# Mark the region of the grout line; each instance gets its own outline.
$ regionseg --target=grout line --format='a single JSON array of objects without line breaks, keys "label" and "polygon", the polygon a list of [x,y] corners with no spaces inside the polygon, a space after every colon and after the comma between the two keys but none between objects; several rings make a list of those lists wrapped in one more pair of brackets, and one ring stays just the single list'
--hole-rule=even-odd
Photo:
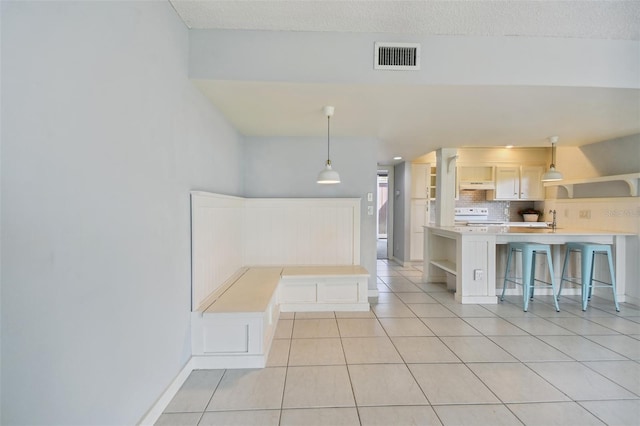
[{"label": "grout line", "polygon": [[[453,337],[466,338],[475,336],[437,334],[425,323],[424,319],[457,319],[480,333],[477,337],[483,337],[494,345],[515,358],[515,362],[500,361],[491,363],[500,364],[519,364],[525,366],[528,371],[532,372],[545,383],[567,397],[569,402],[576,404],[588,413],[601,420],[598,416],[580,403],[585,401],[577,401],[536,372],[529,364],[549,362],[560,363],[577,363],[632,394],[640,397],[640,395],[606,376],[606,371],[602,373],[590,367],[587,363],[612,362],[621,362],[638,364],[638,360],[630,358],[603,344],[591,339],[596,336],[625,336],[631,339],[638,340],[633,333],[629,334],[618,331],[614,326],[597,323],[599,316],[588,317],[572,311],[579,306],[574,300],[562,300],[570,310],[561,310],[566,316],[548,316],[554,313],[546,311],[553,306],[543,297],[536,298],[538,302],[530,312],[520,316],[506,316],[512,308],[520,308],[518,304],[508,300],[498,303],[498,308],[494,311],[482,305],[475,305],[483,308],[493,316],[478,316],[459,314],[449,308],[442,297],[433,297],[435,292],[446,296],[446,291],[431,291],[421,288],[401,272],[413,269],[394,270],[393,262],[387,262],[388,269],[401,275],[387,277],[391,283],[395,277],[407,280],[417,287],[419,291],[395,291],[380,277],[375,277],[390,289],[388,293],[396,299],[390,303],[379,303],[371,305],[400,304],[412,313],[411,317],[399,316],[381,317],[371,308],[372,317],[339,317],[334,311],[332,318],[298,318],[294,315],[289,337],[280,340],[288,339],[289,345],[285,365],[284,382],[278,420],[278,424],[282,423],[288,372],[290,367],[296,322],[301,321],[325,319],[333,319],[339,336],[315,337],[300,337],[295,339],[340,339],[340,343],[344,364],[333,364],[303,365],[298,367],[333,366],[345,365],[358,420],[361,424],[360,407],[406,407],[392,404],[374,405],[359,405],[356,399],[355,391],[350,369],[351,365],[404,365],[421,391],[428,405],[418,405],[422,407],[430,407],[440,422],[444,423],[435,408],[439,406],[469,406],[461,403],[432,404],[427,395],[410,368],[405,357],[400,351],[393,339],[399,337],[434,337],[460,361],[412,363],[413,364],[447,364],[464,365],[500,403],[475,403],[471,405],[488,405],[503,406],[517,419],[522,421],[509,406],[545,403],[553,404],[556,402],[520,402],[506,403],[470,368],[470,364],[485,364],[481,362],[466,362],[443,341],[442,337]],[[622,356],[624,360],[578,360],[542,339],[546,336],[566,336],[561,334],[543,335],[535,334],[512,322],[516,319],[528,319],[546,321],[571,333],[569,336],[578,336],[605,349]],[[344,342],[345,338],[381,338],[386,337],[400,358],[401,362],[365,363],[348,363]],[[564,355],[568,356],[571,360],[529,361],[522,361],[494,340],[495,337],[531,337]],[[420,317],[408,306],[416,303],[406,302],[399,297],[399,293],[413,293],[426,294],[435,300],[430,305],[439,305],[451,312],[454,317]],[[398,320],[401,319],[418,319],[432,335],[428,336],[391,336],[388,330],[382,324],[381,320]],[[341,319],[348,320],[375,320],[375,324],[383,330],[385,336],[344,336],[339,324]],[[521,330],[524,334],[513,335],[505,334],[486,334],[472,324],[471,318],[490,318],[503,320],[508,324]],[[555,318],[577,318],[613,331],[618,334],[599,334],[587,335],[576,332],[551,320]],[[611,313],[597,306],[589,305],[589,310],[596,314],[607,314],[601,318],[620,318],[634,324],[638,322]],[[207,412],[207,408],[227,375],[229,369],[225,369],[214,389],[204,409],[200,414],[199,422]],[[298,407],[299,410],[326,408],[350,408],[348,407]],[[619,398],[611,401],[635,401],[635,399]],[[224,411],[255,411],[248,409],[243,410],[221,410]],[[597,399],[592,401],[602,402],[606,400]]]}]

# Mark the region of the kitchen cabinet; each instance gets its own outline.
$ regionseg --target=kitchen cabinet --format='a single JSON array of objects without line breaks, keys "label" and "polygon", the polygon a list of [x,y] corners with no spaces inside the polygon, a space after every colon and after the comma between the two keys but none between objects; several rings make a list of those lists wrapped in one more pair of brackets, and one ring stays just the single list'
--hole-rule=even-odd
[{"label": "kitchen cabinet", "polygon": [[436,197],[436,168],[434,164],[428,163],[413,163],[411,170],[411,206],[410,221],[409,244],[409,259],[412,261],[421,261],[423,256],[423,227],[429,223],[433,203]]},{"label": "kitchen cabinet", "polygon": [[429,164],[411,164],[411,198],[427,198],[428,194],[427,190],[427,186],[429,171],[430,167]]},{"label": "kitchen cabinet", "polygon": [[544,200],[544,189],[542,185],[541,179],[544,172],[544,168],[540,166],[497,166],[495,172],[495,190],[492,199],[501,200]]},{"label": "kitchen cabinet", "polygon": [[539,166],[520,166],[520,199],[531,200],[544,200],[545,194],[543,185],[541,180],[544,173],[544,168]]},{"label": "kitchen cabinet", "polygon": [[424,226],[428,224],[429,220],[429,200],[412,200],[411,205],[411,221],[410,244],[410,260],[415,261],[423,259],[423,244]]},{"label": "kitchen cabinet", "polygon": [[416,163],[412,164],[411,198],[418,199],[435,199],[436,195],[435,190],[436,168],[428,163]]}]

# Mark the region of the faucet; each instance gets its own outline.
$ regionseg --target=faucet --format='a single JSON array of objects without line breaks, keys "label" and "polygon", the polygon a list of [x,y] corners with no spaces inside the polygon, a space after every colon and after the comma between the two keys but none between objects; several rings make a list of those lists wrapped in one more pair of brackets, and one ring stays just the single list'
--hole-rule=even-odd
[{"label": "faucet", "polygon": [[555,210],[551,210],[548,212],[552,214],[552,218],[551,229],[555,231],[557,227],[556,214],[556,210],[554,209]]}]

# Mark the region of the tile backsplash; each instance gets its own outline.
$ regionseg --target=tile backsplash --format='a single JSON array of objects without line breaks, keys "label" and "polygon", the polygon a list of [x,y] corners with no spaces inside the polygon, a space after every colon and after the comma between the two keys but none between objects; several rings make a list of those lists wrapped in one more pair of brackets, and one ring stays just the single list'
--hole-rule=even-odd
[{"label": "tile backsplash", "polygon": [[[460,190],[459,194],[459,198],[456,202],[456,207],[486,207],[489,211],[489,219],[494,220],[516,222],[524,221],[518,213],[519,210],[530,207],[534,207],[534,201],[510,201],[486,200],[486,190]],[[509,214],[505,214],[507,210]]]}]

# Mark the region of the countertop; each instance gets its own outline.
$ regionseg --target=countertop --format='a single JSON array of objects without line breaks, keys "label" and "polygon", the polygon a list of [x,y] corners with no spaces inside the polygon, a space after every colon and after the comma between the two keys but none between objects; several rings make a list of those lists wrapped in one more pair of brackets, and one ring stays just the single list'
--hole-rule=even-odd
[{"label": "countertop", "polygon": [[616,235],[635,235],[629,232],[625,232],[606,230],[599,230],[575,228],[557,228],[554,230],[550,228],[510,226],[498,226],[494,225],[488,226],[444,226],[426,225],[425,229],[441,230],[459,234],[467,234],[471,233],[478,234],[486,234],[501,235],[505,234],[514,235],[545,234],[573,236]]}]

